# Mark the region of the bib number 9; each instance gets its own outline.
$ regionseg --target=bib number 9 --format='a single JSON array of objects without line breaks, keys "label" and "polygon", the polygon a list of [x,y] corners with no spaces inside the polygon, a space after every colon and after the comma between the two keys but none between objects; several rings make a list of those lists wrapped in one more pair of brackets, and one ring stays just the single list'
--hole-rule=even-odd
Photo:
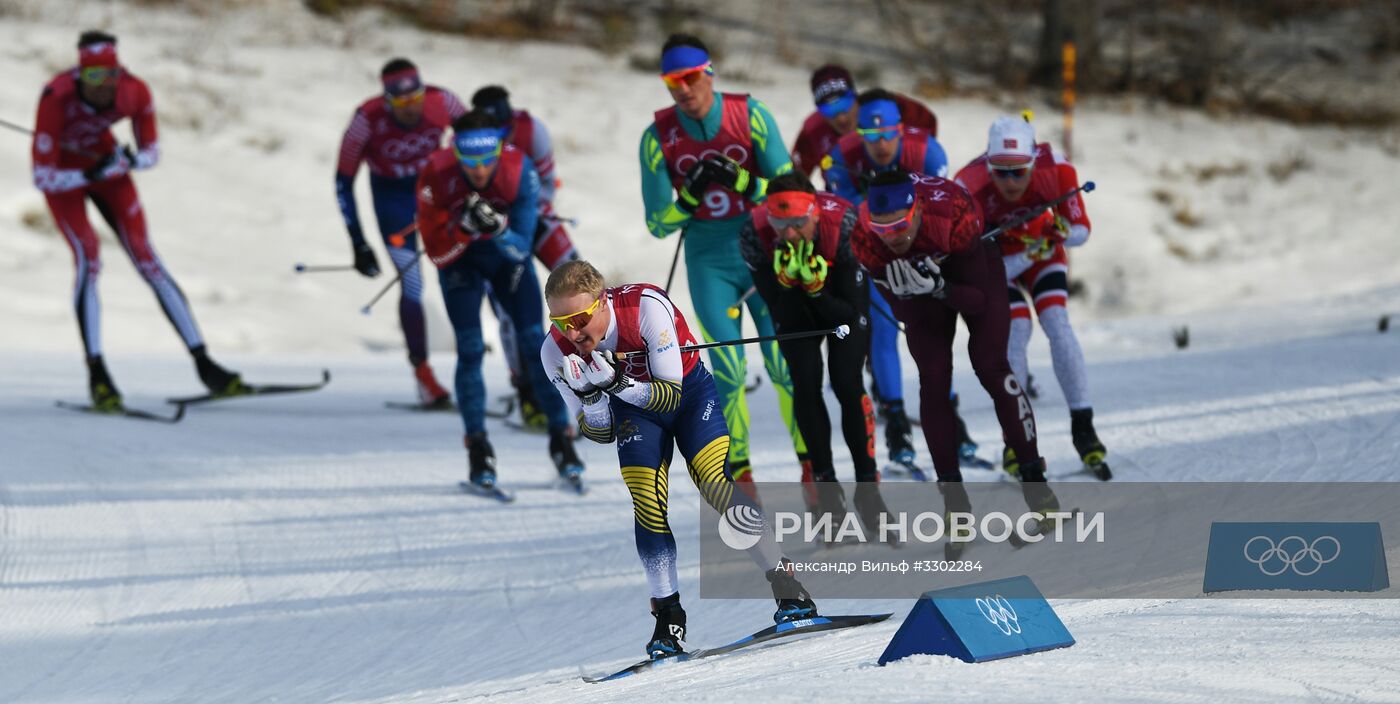
[{"label": "bib number 9", "polygon": [[726,191],[716,190],[711,190],[704,195],[704,202],[710,216],[714,218],[720,218],[727,214],[731,204],[729,195]]}]

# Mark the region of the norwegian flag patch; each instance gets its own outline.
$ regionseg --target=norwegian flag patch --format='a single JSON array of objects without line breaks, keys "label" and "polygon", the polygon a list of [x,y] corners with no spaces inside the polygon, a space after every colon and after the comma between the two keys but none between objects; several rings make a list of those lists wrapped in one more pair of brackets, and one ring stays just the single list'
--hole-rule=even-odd
[{"label": "norwegian flag patch", "polygon": [[1014,149],[1018,148],[1018,143],[1016,139],[1003,139],[1003,148]]}]

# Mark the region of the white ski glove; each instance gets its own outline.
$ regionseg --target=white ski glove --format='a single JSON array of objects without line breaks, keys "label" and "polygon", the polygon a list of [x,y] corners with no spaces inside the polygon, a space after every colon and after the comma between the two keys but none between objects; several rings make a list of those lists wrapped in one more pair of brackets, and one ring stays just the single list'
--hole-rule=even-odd
[{"label": "white ski glove", "polygon": [[584,366],[584,373],[589,383],[598,388],[612,395],[616,395],[632,385],[632,380],[617,372],[615,357],[611,351],[601,352],[594,350]]},{"label": "white ski glove", "polygon": [[914,262],[903,259],[895,260],[886,267],[887,284],[893,294],[903,298],[914,296],[927,295],[942,298],[944,281],[939,268],[931,257],[925,256]]},{"label": "white ski glove", "polygon": [[602,401],[602,390],[589,381],[586,371],[588,364],[578,354],[569,354],[564,358],[561,370],[562,375],[568,385],[581,400],[585,407],[595,406]]}]

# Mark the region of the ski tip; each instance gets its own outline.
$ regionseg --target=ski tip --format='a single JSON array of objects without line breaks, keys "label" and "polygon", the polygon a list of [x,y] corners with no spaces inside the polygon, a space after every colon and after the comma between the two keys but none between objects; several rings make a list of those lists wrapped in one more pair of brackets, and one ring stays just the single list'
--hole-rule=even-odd
[{"label": "ski tip", "polygon": [[330,370],[323,367],[322,372],[322,384],[328,384],[331,380],[332,376]]},{"label": "ski tip", "polygon": [[187,409],[187,405],[183,403],[177,403],[175,412],[169,421],[171,423],[175,423],[179,422],[184,418]]}]

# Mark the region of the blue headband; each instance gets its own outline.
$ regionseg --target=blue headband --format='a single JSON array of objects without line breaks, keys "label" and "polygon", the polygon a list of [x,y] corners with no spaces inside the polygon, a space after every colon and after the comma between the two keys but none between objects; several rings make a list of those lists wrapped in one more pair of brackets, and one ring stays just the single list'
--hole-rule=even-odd
[{"label": "blue headband", "polygon": [[901,117],[897,104],[890,100],[881,100],[870,101],[860,107],[858,119],[858,127],[862,129],[891,126],[901,123]]},{"label": "blue headband", "polygon": [[854,91],[849,91],[829,101],[817,103],[817,108],[822,115],[828,118],[834,118],[847,112],[854,103],[856,97]]},{"label": "blue headband", "polygon": [[495,128],[479,128],[454,133],[453,145],[459,155],[470,156],[478,156],[491,153],[500,148],[500,131]]},{"label": "blue headband", "polygon": [[912,207],[914,203],[915,191],[913,179],[887,185],[872,185],[868,191],[867,198],[868,210],[873,215],[892,212]]},{"label": "blue headband", "polygon": [[665,75],[682,70],[702,66],[710,61],[708,53],[704,50],[696,47],[685,45],[679,45],[671,48],[663,53],[661,61],[661,74]]}]

